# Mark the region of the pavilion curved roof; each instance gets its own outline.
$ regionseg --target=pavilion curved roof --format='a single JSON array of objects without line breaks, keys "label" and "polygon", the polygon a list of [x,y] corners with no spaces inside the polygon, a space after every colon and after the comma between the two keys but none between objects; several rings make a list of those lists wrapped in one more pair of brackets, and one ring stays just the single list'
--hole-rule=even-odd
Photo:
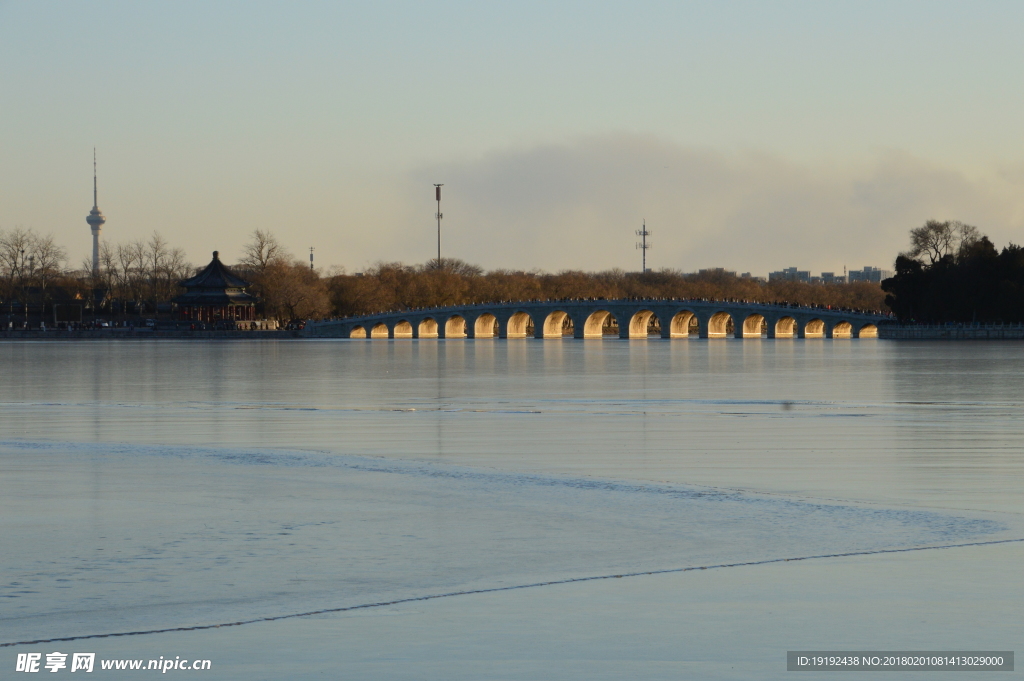
[{"label": "pavilion curved roof", "polygon": [[248,287],[250,283],[233,274],[220,260],[218,251],[214,251],[212,260],[204,270],[194,277],[179,282],[179,285],[187,289],[227,289],[232,288],[243,289]]},{"label": "pavilion curved roof", "polygon": [[213,307],[235,305],[254,305],[258,302],[257,298],[245,290],[250,284],[234,274],[220,261],[218,252],[214,251],[212,260],[206,268],[194,277],[179,282],[180,286],[186,288],[187,292],[172,299],[172,303],[180,305]]}]

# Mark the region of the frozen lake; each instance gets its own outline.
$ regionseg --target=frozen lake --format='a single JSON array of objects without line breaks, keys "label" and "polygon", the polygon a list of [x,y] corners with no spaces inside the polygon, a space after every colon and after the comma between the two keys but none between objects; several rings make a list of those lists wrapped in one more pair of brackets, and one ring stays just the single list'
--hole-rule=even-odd
[{"label": "frozen lake", "polygon": [[[95,651],[99,658],[211,658],[206,678],[554,679],[782,678],[787,649],[1013,650],[1024,633],[1018,572],[1024,550],[1024,429],[1021,390],[1024,363],[1019,344],[804,340],[596,341],[7,342],[0,348],[0,643],[73,638],[0,648],[0,665],[14,665],[17,652]],[[107,633],[167,632],[109,639]]]}]

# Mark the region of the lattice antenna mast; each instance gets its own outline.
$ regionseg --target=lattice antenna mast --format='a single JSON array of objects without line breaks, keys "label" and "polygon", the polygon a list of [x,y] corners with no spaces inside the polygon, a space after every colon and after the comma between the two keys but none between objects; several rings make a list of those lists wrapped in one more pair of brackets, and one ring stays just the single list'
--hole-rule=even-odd
[{"label": "lattice antenna mast", "polygon": [[309,260],[310,262],[310,269],[313,270],[314,268],[314,252],[315,248],[311,246],[309,250],[310,250]]},{"label": "lattice antenna mast", "polygon": [[435,215],[437,222],[437,256],[438,266],[440,266],[441,256],[441,222],[443,215],[440,208],[441,196],[441,188],[443,183],[439,184],[434,184],[436,193],[437,211]]},{"label": "lattice antenna mast", "polygon": [[642,251],[642,273],[647,273],[646,260],[646,252],[651,247],[646,238],[652,233],[646,229],[645,219],[641,230],[636,230],[636,234],[641,237],[641,241],[636,243],[636,248]]}]

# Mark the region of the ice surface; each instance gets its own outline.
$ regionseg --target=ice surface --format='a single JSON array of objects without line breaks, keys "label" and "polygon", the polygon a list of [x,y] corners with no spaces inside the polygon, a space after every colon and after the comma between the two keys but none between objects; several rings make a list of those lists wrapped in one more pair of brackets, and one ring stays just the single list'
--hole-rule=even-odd
[{"label": "ice surface", "polygon": [[[1012,647],[998,632],[1021,632],[1019,570],[1019,542],[907,553],[872,552],[1024,538],[1024,406],[1019,387],[1024,365],[1019,345],[804,341],[778,342],[411,342],[0,343],[0,642],[210,625],[434,595],[605,576],[612,579],[473,595],[200,632],[74,641],[75,648],[125,657],[186,653],[213,658],[219,667],[209,678],[619,678],[630,669],[634,678],[767,678],[771,651],[835,647]],[[703,566],[713,569],[619,579],[615,575]],[[20,651],[44,649],[21,645],[0,656],[0,670]],[[860,555],[778,563],[768,561],[837,554]]]},{"label": "ice surface", "polygon": [[984,541],[1024,536],[1012,518],[821,502],[690,486],[525,474],[401,460],[239,448],[198,448],[66,443],[53,444],[0,442],[5,468],[0,503],[3,520],[0,642],[214,624],[447,593],[595,576],[917,546]]}]

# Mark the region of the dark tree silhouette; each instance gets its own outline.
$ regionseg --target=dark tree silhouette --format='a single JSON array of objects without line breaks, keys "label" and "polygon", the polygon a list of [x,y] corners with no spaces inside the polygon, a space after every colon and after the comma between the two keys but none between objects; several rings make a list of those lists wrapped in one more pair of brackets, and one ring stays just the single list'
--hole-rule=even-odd
[{"label": "dark tree silhouette", "polygon": [[896,258],[894,276],[882,282],[882,289],[887,292],[886,303],[901,322],[935,323],[1024,322],[1024,249],[1011,243],[999,252],[991,241],[976,230],[960,223],[940,223],[930,220],[924,227],[911,230],[912,249]]}]

